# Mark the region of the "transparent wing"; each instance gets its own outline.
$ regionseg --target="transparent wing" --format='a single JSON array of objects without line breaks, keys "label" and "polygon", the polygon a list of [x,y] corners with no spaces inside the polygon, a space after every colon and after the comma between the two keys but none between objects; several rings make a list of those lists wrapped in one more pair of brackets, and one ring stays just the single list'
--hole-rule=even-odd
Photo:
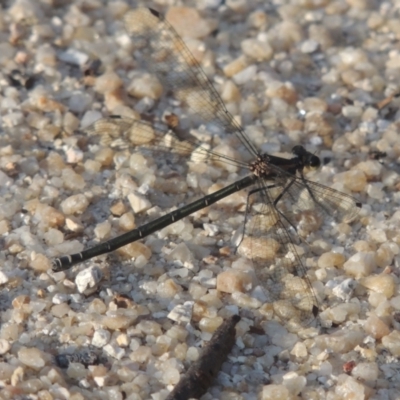
[{"label": "transparent wing", "polygon": [[100,145],[120,148],[137,147],[174,154],[188,160],[209,162],[222,161],[225,163],[248,169],[248,164],[211,150],[209,145],[191,136],[184,139],[177,136],[174,132],[164,125],[160,125],[156,127],[144,121],[134,119],[120,116],[109,116],[111,117],[99,119],[84,130],[89,136],[98,136]]},{"label": "transparent wing", "polygon": [[221,98],[188,48],[172,26],[156,11],[146,8],[140,8],[128,12],[125,17],[125,26],[136,46],[140,48],[144,66],[156,75],[166,90],[170,91],[180,101],[187,105],[191,111],[205,123],[213,123],[226,133],[235,134],[252,155],[258,155],[257,151],[254,146],[245,135],[243,129],[228,111]]},{"label": "transparent wing", "polygon": [[238,250],[240,254],[252,259],[256,276],[261,285],[265,288],[269,303],[271,303],[275,314],[281,319],[307,325],[315,318],[319,308],[309,278],[298,254],[297,247],[294,243],[288,231],[290,222],[281,216],[279,210],[275,207],[272,193],[265,189],[266,182],[260,182],[259,190],[252,195],[253,203],[246,222],[244,236]]}]

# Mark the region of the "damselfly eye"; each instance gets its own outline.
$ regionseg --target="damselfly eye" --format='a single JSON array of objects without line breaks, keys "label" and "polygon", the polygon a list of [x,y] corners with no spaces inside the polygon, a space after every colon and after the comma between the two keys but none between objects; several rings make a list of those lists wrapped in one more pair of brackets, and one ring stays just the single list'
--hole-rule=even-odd
[{"label": "damselfly eye", "polygon": [[316,168],[320,167],[321,163],[319,157],[314,155],[312,155],[309,160],[309,166],[312,168]]}]

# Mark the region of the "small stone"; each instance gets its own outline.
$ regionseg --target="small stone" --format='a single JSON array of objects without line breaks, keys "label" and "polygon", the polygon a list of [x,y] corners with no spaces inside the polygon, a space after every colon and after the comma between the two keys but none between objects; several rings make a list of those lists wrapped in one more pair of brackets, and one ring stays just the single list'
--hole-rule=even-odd
[{"label": "small stone", "polygon": [[96,78],[95,84],[94,86],[94,90],[98,92],[98,93],[105,94],[109,92],[113,92],[119,89],[123,84],[122,80],[121,79],[115,72],[111,71],[107,71],[102,75]]},{"label": "small stone", "polygon": [[223,69],[224,74],[228,77],[232,77],[237,74],[244,69],[250,64],[245,56],[240,56],[240,57],[234,60],[225,66]]},{"label": "small stone", "polygon": [[124,230],[125,231],[129,231],[134,229],[136,225],[135,224],[135,218],[132,212],[127,212],[122,215],[121,216],[118,222],[120,228]]},{"label": "small stone", "polygon": [[174,27],[180,36],[197,39],[206,37],[211,33],[214,28],[213,25],[201,17],[197,10],[194,8],[179,6],[169,7],[165,17]]},{"label": "small stone", "polygon": [[352,170],[337,174],[333,181],[337,182],[341,182],[350,190],[354,192],[361,192],[365,190],[367,183],[366,175],[363,171],[357,170]]},{"label": "small stone", "polygon": [[22,347],[18,352],[18,357],[19,361],[23,363],[25,365],[35,370],[39,370],[44,367],[46,363],[45,356],[39,349],[35,348],[30,348]]},{"label": "small stone", "polygon": [[242,271],[236,270],[231,269],[231,270],[224,271],[217,276],[217,290],[222,292],[229,293],[233,293],[237,291],[244,292],[250,290],[252,285],[252,278],[250,274],[246,272]]},{"label": "small stone", "polygon": [[107,307],[103,301],[99,299],[93,299],[93,301],[89,304],[88,311],[93,312],[100,314],[104,314],[107,310]]},{"label": "small stone", "polygon": [[19,365],[14,371],[11,377],[11,384],[12,386],[16,386],[23,382],[24,376],[24,368],[20,366]]},{"label": "small stone", "polygon": [[0,285],[6,284],[8,281],[9,280],[6,274],[2,271],[0,271]]},{"label": "small stone", "polygon": [[357,364],[353,370],[352,369],[352,374],[355,378],[360,379],[366,381],[376,381],[378,377],[379,373],[379,369],[377,363],[373,362],[362,362],[358,364]]},{"label": "small stone", "polygon": [[155,100],[158,100],[161,96],[163,92],[163,87],[155,76],[147,73],[146,74],[142,74],[135,77],[128,86],[127,91],[130,95],[136,98],[141,99],[145,97]]},{"label": "small stone", "polygon": [[96,347],[102,348],[103,347],[109,342],[111,335],[109,331],[104,329],[97,329],[94,333],[92,340],[92,345]]},{"label": "small stone", "polygon": [[120,200],[118,201],[110,207],[110,212],[115,216],[121,217],[125,212],[126,214],[126,209],[125,204],[121,201]]},{"label": "small stone", "polygon": [[206,332],[213,333],[223,322],[223,318],[218,316],[219,317],[209,318],[202,318],[199,323],[199,327],[201,331]]},{"label": "small stone", "polygon": [[395,330],[390,333],[382,338],[382,345],[388,350],[389,350],[392,355],[396,357],[400,357],[400,331]]},{"label": "small stone", "polygon": [[30,268],[37,272],[46,272],[51,269],[51,262],[45,255],[41,254],[33,254],[29,264]]},{"label": "small stone", "polygon": [[257,72],[257,66],[255,65],[250,65],[239,72],[232,77],[233,81],[238,85],[243,85],[252,80],[256,78],[255,77]]},{"label": "small stone", "polygon": [[315,52],[318,48],[319,47],[319,43],[316,41],[312,39],[310,39],[305,41],[301,44],[300,48],[302,52],[307,54]]},{"label": "small stone", "polygon": [[317,263],[320,268],[341,268],[345,262],[345,258],[343,254],[339,253],[331,252],[327,252],[322,254],[319,258]]},{"label": "small stone", "polygon": [[363,286],[369,289],[374,291],[374,292],[383,294],[389,300],[394,294],[396,290],[396,283],[393,275],[389,274],[381,273],[383,274],[367,276],[360,281]]},{"label": "small stone", "polygon": [[345,374],[339,375],[339,377],[337,385],[335,389],[335,394],[340,398],[354,399],[361,400],[369,397],[366,393],[366,389],[364,385],[356,380],[352,377]]},{"label": "small stone", "polygon": [[167,316],[170,319],[177,322],[182,322],[189,323],[192,317],[192,314],[194,302],[192,301],[186,301],[183,305],[181,304],[176,305],[169,313]]},{"label": "small stone", "polygon": [[152,207],[152,206],[149,200],[145,197],[136,192],[134,193],[130,193],[128,196],[128,200],[134,212],[135,213],[139,213],[147,210]]},{"label": "small stone", "polygon": [[295,356],[297,358],[304,358],[307,356],[308,352],[306,347],[304,343],[302,342],[297,342],[294,346],[290,353],[291,354]]},{"label": "small stone", "polygon": [[118,254],[127,259],[138,258],[142,256],[147,260],[149,260],[152,254],[152,253],[149,247],[148,247],[142,243],[138,242],[134,242],[124,246],[121,248],[117,250]]},{"label": "small stone", "polygon": [[88,292],[92,292],[96,290],[98,284],[101,280],[103,276],[101,270],[97,267],[90,267],[78,273],[75,279],[75,283],[79,292],[87,294]]},{"label": "small stone", "polygon": [[54,317],[59,318],[61,318],[67,315],[71,309],[70,308],[68,304],[64,303],[60,304],[58,304],[54,305],[51,309],[51,313]]},{"label": "small stone", "polygon": [[286,400],[290,398],[291,396],[289,391],[285,386],[281,385],[272,384],[270,385],[264,386],[261,393],[260,400]]},{"label": "small stone", "polygon": [[354,278],[359,279],[370,275],[374,271],[376,267],[375,254],[374,252],[359,252],[352,256],[349,260],[344,263],[343,268],[346,273],[350,275],[354,276]]},{"label": "small stone", "polygon": [[104,221],[104,222],[97,224],[94,230],[95,235],[97,239],[102,240],[106,239],[110,236],[111,230],[111,223],[108,221]]},{"label": "small stone", "polygon": [[88,62],[89,58],[88,54],[73,48],[68,48],[67,50],[58,54],[58,58],[62,61],[73,65],[82,66],[86,64]]},{"label": "small stone", "polygon": [[315,338],[315,342],[318,347],[322,349],[328,349],[336,353],[346,353],[354,349],[357,345],[361,344],[364,337],[364,335],[362,332],[354,331],[338,331],[328,335],[320,335]]},{"label": "small stone", "polygon": [[84,212],[87,208],[89,205],[89,201],[85,195],[83,194],[78,194],[70,196],[63,201],[61,202],[60,207],[62,210],[64,214],[80,214]]},{"label": "small stone", "polygon": [[81,190],[84,188],[85,184],[84,178],[80,175],[74,172],[72,168],[66,168],[62,170],[62,177],[64,185],[65,188],[72,191],[77,190]]},{"label": "small stone", "polygon": [[258,62],[267,61],[271,59],[273,55],[273,50],[271,46],[266,42],[262,42],[253,38],[249,38],[251,39],[246,39],[241,42],[241,47],[244,54],[252,58]]},{"label": "small stone", "polygon": [[[0,355],[4,355],[5,354],[10,350],[11,346],[10,342],[8,340],[4,339],[0,339]],[[0,375],[1,377],[1,373]]]},{"label": "small stone", "polygon": [[283,376],[283,384],[289,391],[293,396],[298,396],[302,390],[303,390],[306,385],[306,378],[303,376],[299,376],[296,372],[292,371],[287,373]]},{"label": "small stone", "polygon": [[353,279],[350,278],[345,280],[341,283],[334,287],[332,291],[334,295],[343,300],[348,302],[351,298],[355,288],[357,287],[357,281]]},{"label": "small stone", "polygon": [[102,322],[103,326],[112,330],[117,330],[126,329],[135,321],[138,316],[137,310],[132,309],[118,309],[117,311],[109,312],[103,317]]}]

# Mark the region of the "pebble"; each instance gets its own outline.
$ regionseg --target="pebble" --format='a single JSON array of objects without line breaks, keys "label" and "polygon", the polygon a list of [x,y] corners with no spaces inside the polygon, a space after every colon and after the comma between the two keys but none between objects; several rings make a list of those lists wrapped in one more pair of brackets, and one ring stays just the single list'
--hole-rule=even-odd
[{"label": "pebble", "polygon": [[46,364],[46,358],[44,354],[38,349],[37,348],[33,348],[21,347],[18,351],[18,360],[25,365],[35,370],[39,370],[45,366]]},{"label": "pebble", "polygon": [[241,292],[245,292],[251,289],[252,283],[252,278],[250,274],[246,272],[234,270],[228,270],[220,273],[217,277],[217,290],[222,292],[229,293],[233,293],[237,291]]},{"label": "pebble", "polygon": [[291,396],[289,389],[282,385],[271,384],[263,387],[261,392],[260,395],[260,400],[285,400],[289,399]]},{"label": "pebble", "polygon": [[359,252],[351,257],[343,264],[343,268],[346,273],[352,276],[356,279],[360,279],[364,277],[368,276],[373,273],[376,267],[375,254],[374,252]]},{"label": "pebble", "polygon": [[145,74],[139,75],[134,78],[128,86],[127,91],[131,96],[141,99],[146,97],[152,99],[156,100],[160,98],[163,92],[163,88],[157,78],[153,75],[147,73]]},{"label": "pebble", "polygon": [[395,293],[397,284],[393,275],[384,273],[377,275],[371,275],[364,278],[360,280],[361,285],[369,289],[374,291],[374,292],[383,294],[389,300]]},{"label": "pebble", "polygon": [[125,355],[125,350],[117,345],[108,344],[104,346],[103,349],[108,355],[118,360],[121,360]]},{"label": "pebble", "polygon": [[343,354],[348,352],[354,349],[354,347],[362,343],[364,336],[362,332],[347,330],[338,331],[328,335],[321,335],[316,337],[315,340],[316,346],[322,349],[328,349],[333,352]]},{"label": "pebble", "polygon": [[334,287],[332,291],[334,295],[343,300],[347,302],[350,300],[353,294],[354,290],[357,286],[357,281],[353,279],[349,278],[350,279],[346,279],[341,283]]},{"label": "pebble", "polygon": [[253,38],[249,38],[251,39],[246,39],[241,42],[241,47],[244,54],[258,62],[267,61],[271,59],[273,55],[273,50],[270,45],[266,42],[262,42]]},{"label": "pebble", "polygon": [[398,357],[400,356],[400,332],[396,330],[390,333],[382,338],[382,346],[388,350],[393,356]]},{"label": "pebble", "polygon": [[196,9],[188,7],[178,6],[169,7],[165,17],[174,27],[180,36],[197,39],[205,37],[209,35],[214,28],[213,24],[202,18]]},{"label": "pebble", "polygon": [[101,280],[103,276],[101,270],[97,267],[89,267],[80,272],[76,275],[75,282],[77,289],[80,293],[92,293],[97,290],[97,285]]},{"label": "pebble", "polygon": [[[10,350],[11,346],[10,342],[8,340],[4,339],[0,339],[0,355],[4,355]],[[1,373],[0,376],[1,378]]]},{"label": "pebble", "polygon": [[89,56],[85,53],[76,49],[72,48],[68,48],[67,50],[59,53],[58,55],[58,59],[63,62],[70,63],[68,64],[76,65],[81,67],[85,65],[88,61],[89,60]]},{"label": "pebble", "polygon": [[353,375],[356,379],[360,379],[366,381],[374,381],[378,379],[379,373],[379,369],[376,362],[362,362],[358,364],[357,364],[352,371],[352,377]]},{"label": "pebble", "polygon": [[135,214],[145,211],[152,207],[152,205],[148,199],[144,196],[136,192],[132,193],[131,193],[127,196],[130,204]]},{"label": "pebble", "polygon": [[61,202],[60,207],[64,214],[81,214],[86,210],[89,205],[89,201],[85,195],[83,194],[77,194],[68,197],[63,201]]}]

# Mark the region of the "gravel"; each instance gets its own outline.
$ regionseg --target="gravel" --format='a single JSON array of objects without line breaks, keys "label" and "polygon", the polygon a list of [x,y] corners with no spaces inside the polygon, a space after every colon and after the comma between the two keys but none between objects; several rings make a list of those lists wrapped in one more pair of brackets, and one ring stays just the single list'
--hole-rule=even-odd
[{"label": "gravel", "polygon": [[[205,0],[197,2],[156,1],[152,6],[168,16],[197,58],[237,120],[241,122],[257,147],[285,156],[296,143],[319,155],[325,164],[309,178],[357,197],[364,204],[357,221],[339,221],[307,235],[300,251],[322,309],[319,323],[296,330],[274,318],[274,312],[255,281],[245,244],[238,253],[231,244],[243,223],[247,193],[243,191],[120,250],[59,273],[51,272],[52,257],[76,252],[96,242],[116,236],[191,200],[220,188],[240,172],[233,165],[194,163],[196,154],[184,165],[161,164],[164,155],[143,155],[135,150],[135,137],[125,146],[113,146],[121,137],[99,138],[81,131],[100,117],[115,114],[157,121],[168,110],[186,118],[181,107],[148,71],[137,71],[135,58],[140,56],[120,21],[129,10],[149,2],[102,1],[46,2],[35,0],[7,1],[0,11],[0,231],[2,242],[0,257],[0,397],[6,399],[111,399],[116,400],[165,399],[181,375],[200,354],[200,349],[226,317],[239,313],[236,344],[204,400],[219,399],[341,398],[368,399],[396,398],[400,389],[399,276],[400,167],[399,98],[400,68],[398,6],[393,2],[373,2],[366,0],[263,2],[255,0]],[[235,157],[236,152],[227,142],[219,144],[219,152]]]}]

